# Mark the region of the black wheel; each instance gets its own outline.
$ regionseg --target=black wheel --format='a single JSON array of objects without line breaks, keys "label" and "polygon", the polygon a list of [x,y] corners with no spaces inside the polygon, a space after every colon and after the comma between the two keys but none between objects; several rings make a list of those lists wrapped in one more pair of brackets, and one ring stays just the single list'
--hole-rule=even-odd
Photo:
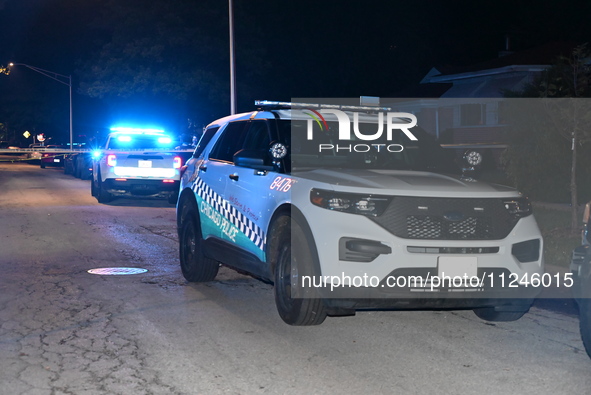
[{"label": "black wheel", "polygon": [[73,176],[80,179],[82,178],[81,173],[81,168],[80,170],[79,166],[74,166],[73,171]]},{"label": "black wheel", "polygon": [[530,310],[528,308],[524,310],[512,311],[495,311],[494,307],[489,307],[485,308],[479,308],[473,310],[476,315],[480,318],[486,321],[495,322],[507,322],[519,320],[524,315]]},{"label": "black wheel", "polygon": [[580,329],[582,340],[586,351],[590,358],[591,356],[591,299],[580,299],[578,302],[579,307]]},{"label": "black wheel", "polygon": [[92,179],[92,171],[85,167],[81,168],[80,167],[78,171],[79,173],[78,179],[79,178],[85,180]]},{"label": "black wheel", "polygon": [[108,203],[113,199],[113,195],[106,190],[106,188],[101,180],[99,172],[98,179],[98,186],[96,191],[95,191],[97,199],[99,203]]},{"label": "black wheel", "polygon": [[205,256],[203,249],[203,241],[198,220],[198,213],[188,210],[183,210],[183,214],[187,217],[182,219],[180,238],[180,264],[183,276],[188,282],[203,282],[212,281],[217,275],[219,268],[219,262]]},{"label": "black wheel", "polygon": [[175,193],[170,194],[168,198],[168,203],[171,204],[176,204],[178,199],[178,192],[173,192]]},{"label": "black wheel", "polygon": [[323,300],[319,296],[316,288],[304,288],[300,282],[303,276],[312,276],[320,274],[316,268],[317,258],[300,224],[288,215],[283,215],[276,220],[269,233],[279,232],[278,237],[273,241],[277,243],[272,249],[274,257],[274,290],[276,305],[279,314],[285,323],[296,326],[319,325],[324,321],[327,315]]},{"label": "black wheel", "polygon": [[44,162],[40,162],[40,168],[44,169],[45,167],[46,169],[46,164]]},{"label": "black wheel", "polygon": [[97,195],[97,191],[96,184],[94,178],[91,178],[91,196],[96,197]]}]

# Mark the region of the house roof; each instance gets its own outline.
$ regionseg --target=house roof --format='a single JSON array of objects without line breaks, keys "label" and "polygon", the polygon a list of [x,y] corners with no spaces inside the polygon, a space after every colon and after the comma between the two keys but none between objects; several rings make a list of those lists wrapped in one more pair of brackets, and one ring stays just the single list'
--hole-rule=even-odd
[{"label": "house roof", "polygon": [[495,69],[506,68],[511,66],[550,65],[560,56],[566,56],[570,54],[576,46],[576,43],[572,42],[552,41],[540,46],[525,50],[515,52],[486,61],[471,65],[456,67],[445,67],[437,68],[440,72],[439,76],[446,76]]},{"label": "house roof", "polygon": [[504,90],[519,90],[553,63],[560,55],[567,56],[572,52],[576,45],[572,42],[553,41],[540,46],[525,50],[511,53],[497,58],[471,65],[456,67],[434,67],[427,73],[420,83],[396,93],[393,97],[421,98],[456,97],[501,97]]},{"label": "house roof", "polygon": [[408,98],[438,98],[445,94],[449,89],[453,87],[453,83],[423,83],[416,85],[412,86],[398,92],[391,97]]}]

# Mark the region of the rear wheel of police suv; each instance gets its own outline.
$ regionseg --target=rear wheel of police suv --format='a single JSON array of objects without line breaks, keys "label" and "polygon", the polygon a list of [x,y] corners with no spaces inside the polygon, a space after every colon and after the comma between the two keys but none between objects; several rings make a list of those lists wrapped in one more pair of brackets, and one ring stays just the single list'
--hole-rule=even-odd
[{"label": "rear wheel of police suv", "polygon": [[97,193],[96,183],[95,182],[94,178],[91,178],[91,196],[96,197]]},{"label": "rear wheel of police suv", "polygon": [[190,212],[188,212],[181,225],[180,240],[180,264],[183,276],[188,282],[203,282],[212,281],[217,275],[219,268],[219,262],[213,259],[206,257],[203,250],[203,241],[199,223],[198,214]]},{"label": "rear wheel of police suv", "polygon": [[274,245],[270,248],[275,261],[274,268],[274,291],[276,304],[278,312],[283,321],[289,325],[300,326],[319,325],[324,321],[327,315],[325,304],[318,294],[318,290],[312,287],[305,288],[301,282],[302,276],[313,276],[318,274],[317,258],[312,246],[300,224],[289,215],[282,215],[275,222],[269,232],[269,236],[278,235],[271,241]]},{"label": "rear wheel of police suv", "polygon": [[113,195],[106,190],[106,188],[101,180],[101,175],[99,172],[98,177],[98,187],[96,191],[96,196],[99,203],[108,203],[113,200]]}]

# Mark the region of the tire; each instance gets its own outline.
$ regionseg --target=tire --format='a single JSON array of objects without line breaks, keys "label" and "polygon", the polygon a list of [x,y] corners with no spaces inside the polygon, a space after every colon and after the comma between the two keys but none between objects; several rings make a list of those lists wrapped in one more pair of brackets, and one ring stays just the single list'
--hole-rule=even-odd
[{"label": "tire", "polygon": [[586,351],[591,359],[591,299],[580,299],[578,302],[579,307],[580,329],[581,337]]},{"label": "tire", "polygon": [[40,168],[44,169],[46,168],[46,164],[45,163],[41,161],[40,164]]},{"label": "tire", "polygon": [[[323,300],[319,297],[315,288],[304,289],[301,285],[299,280],[305,275],[313,276],[319,274],[316,265],[317,259],[315,253],[300,224],[289,215],[282,215],[276,220],[269,233],[279,232],[279,236],[275,240],[276,246],[272,247],[274,274],[274,290],[276,305],[279,315],[285,323],[295,326],[308,326],[321,324],[327,316],[326,308]],[[296,248],[291,248],[293,243]]]},{"label": "tire", "polygon": [[98,179],[98,187],[96,191],[95,191],[98,203],[108,203],[113,200],[113,195],[107,191],[100,177],[100,173],[99,172]]},{"label": "tire", "polygon": [[179,195],[178,192],[173,192],[175,193],[171,193],[168,198],[168,203],[174,205],[176,205],[178,198]]},{"label": "tire", "polygon": [[529,309],[514,311],[495,311],[495,307],[489,307],[485,308],[479,308],[473,310],[476,315],[480,318],[486,321],[493,322],[506,322],[517,321],[527,313]]},{"label": "tire", "polygon": [[185,205],[183,212],[187,217],[182,220],[179,244],[179,254],[181,270],[185,279],[190,282],[205,282],[212,281],[217,275],[219,268],[219,262],[205,256],[203,249],[203,242],[197,213],[191,210],[186,210]]},{"label": "tire", "polygon": [[84,180],[92,179],[92,172],[87,169],[89,168],[81,167],[83,168],[79,168],[78,173],[79,171],[79,175],[77,178]]}]

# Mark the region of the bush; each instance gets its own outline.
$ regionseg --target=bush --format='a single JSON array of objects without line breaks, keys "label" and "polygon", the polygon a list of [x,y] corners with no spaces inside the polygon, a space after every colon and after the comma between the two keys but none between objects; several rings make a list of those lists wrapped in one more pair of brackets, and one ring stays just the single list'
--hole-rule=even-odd
[{"label": "bush", "polygon": [[[507,112],[509,126],[507,130],[506,140],[509,146],[503,154],[503,165],[509,179],[521,191],[535,200],[551,202],[570,203],[570,172],[572,154],[571,147],[571,142],[555,130],[555,123],[551,118],[547,108],[541,99],[515,99],[510,101]],[[586,151],[591,153],[591,146],[587,144],[579,147],[577,165],[579,170],[577,175],[578,197],[580,202],[591,200],[591,168],[591,155],[585,155]]]}]

